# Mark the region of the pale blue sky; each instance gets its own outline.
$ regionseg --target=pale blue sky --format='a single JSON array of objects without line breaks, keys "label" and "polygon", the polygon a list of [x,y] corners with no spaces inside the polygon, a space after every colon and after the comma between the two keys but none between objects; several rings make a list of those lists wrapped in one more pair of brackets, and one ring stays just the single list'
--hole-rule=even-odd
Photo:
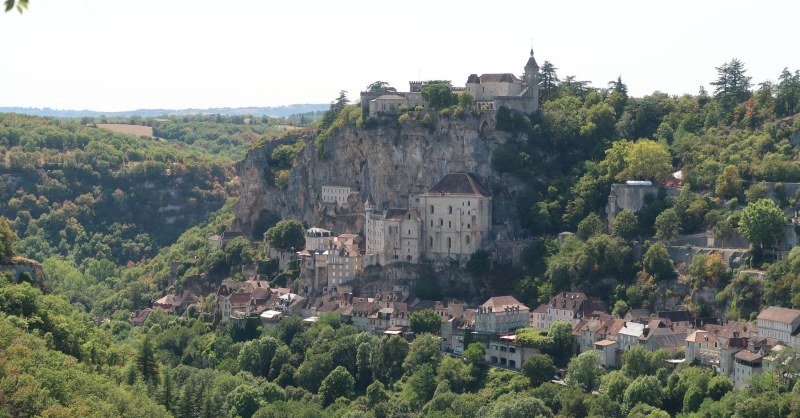
[{"label": "pale blue sky", "polygon": [[89,0],[30,0],[30,9],[21,16],[14,12],[0,15],[0,106],[29,106],[109,111],[139,108],[232,107],[330,102],[342,88],[357,99],[357,92],[373,80],[385,80],[404,91],[409,79],[450,79],[462,86],[470,73],[499,72],[521,73],[532,41],[538,63],[550,60],[558,67],[560,76],[573,75],[601,87],[621,73],[632,95],[644,95],[657,89],[671,94],[696,93],[701,84],[707,85],[715,77],[715,67],[735,56],[744,61],[754,81],[775,80],[783,68],[800,69],[800,1],[644,1],[640,0],[610,1],[325,1]]}]

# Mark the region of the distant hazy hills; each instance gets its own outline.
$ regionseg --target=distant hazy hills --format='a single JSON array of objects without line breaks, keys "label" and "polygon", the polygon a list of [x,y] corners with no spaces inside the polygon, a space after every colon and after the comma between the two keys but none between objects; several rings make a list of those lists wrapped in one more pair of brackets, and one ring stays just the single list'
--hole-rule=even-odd
[{"label": "distant hazy hills", "polygon": [[263,115],[281,117],[295,114],[327,110],[330,104],[293,104],[283,106],[269,107],[210,108],[200,109],[193,108],[176,110],[172,109],[140,109],[128,111],[106,112],[87,110],[65,110],[46,108],[0,107],[0,113],[17,113],[38,116],[62,118],[95,117],[105,116],[110,117],[124,117],[139,116],[144,118],[165,115],[215,114],[226,115]]}]

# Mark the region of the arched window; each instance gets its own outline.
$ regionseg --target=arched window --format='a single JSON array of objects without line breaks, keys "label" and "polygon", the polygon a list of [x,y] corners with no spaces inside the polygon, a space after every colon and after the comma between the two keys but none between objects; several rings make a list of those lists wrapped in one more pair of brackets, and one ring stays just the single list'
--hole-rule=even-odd
[{"label": "arched window", "polygon": [[443,220],[444,219],[440,218],[440,226],[443,226]]},{"label": "arched window", "polygon": [[433,238],[431,237],[430,236],[429,247],[433,247]]},{"label": "arched window", "polygon": [[452,228],[452,221],[448,221],[448,227],[451,228]]},{"label": "arched window", "polygon": [[432,205],[430,205],[430,213],[433,214],[434,212],[434,206]]},{"label": "arched window", "polygon": [[448,237],[447,240],[447,244],[448,248],[451,248],[452,245],[451,238]]},{"label": "arched window", "polygon": [[448,214],[452,214],[453,213],[453,209],[452,206],[448,206]]},{"label": "arched window", "polygon": [[470,244],[470,237],[468,234],[465,238],[465,244],[468,245]]}]

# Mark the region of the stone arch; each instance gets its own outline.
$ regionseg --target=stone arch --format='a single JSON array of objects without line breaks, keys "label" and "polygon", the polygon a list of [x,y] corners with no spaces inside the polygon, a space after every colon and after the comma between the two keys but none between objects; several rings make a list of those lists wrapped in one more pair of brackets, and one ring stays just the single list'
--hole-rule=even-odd
[{"label": "stone arch", "polygon": [[481,125],[480,130],[481,134],[485,136],[487,136],[489,132],[489,122],[485,120],[484,120]]}]

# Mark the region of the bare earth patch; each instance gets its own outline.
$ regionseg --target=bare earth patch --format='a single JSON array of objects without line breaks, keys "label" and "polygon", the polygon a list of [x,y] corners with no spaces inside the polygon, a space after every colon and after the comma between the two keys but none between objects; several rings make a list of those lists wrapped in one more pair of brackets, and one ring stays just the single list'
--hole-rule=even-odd
[{"label": "bare earth patch", "polygon": [[144,136],[153,137],[153,128],[149,126],[134,125],[124,124],[97,124],[97,127],[108,130],[114,132],[137,136]]}]

